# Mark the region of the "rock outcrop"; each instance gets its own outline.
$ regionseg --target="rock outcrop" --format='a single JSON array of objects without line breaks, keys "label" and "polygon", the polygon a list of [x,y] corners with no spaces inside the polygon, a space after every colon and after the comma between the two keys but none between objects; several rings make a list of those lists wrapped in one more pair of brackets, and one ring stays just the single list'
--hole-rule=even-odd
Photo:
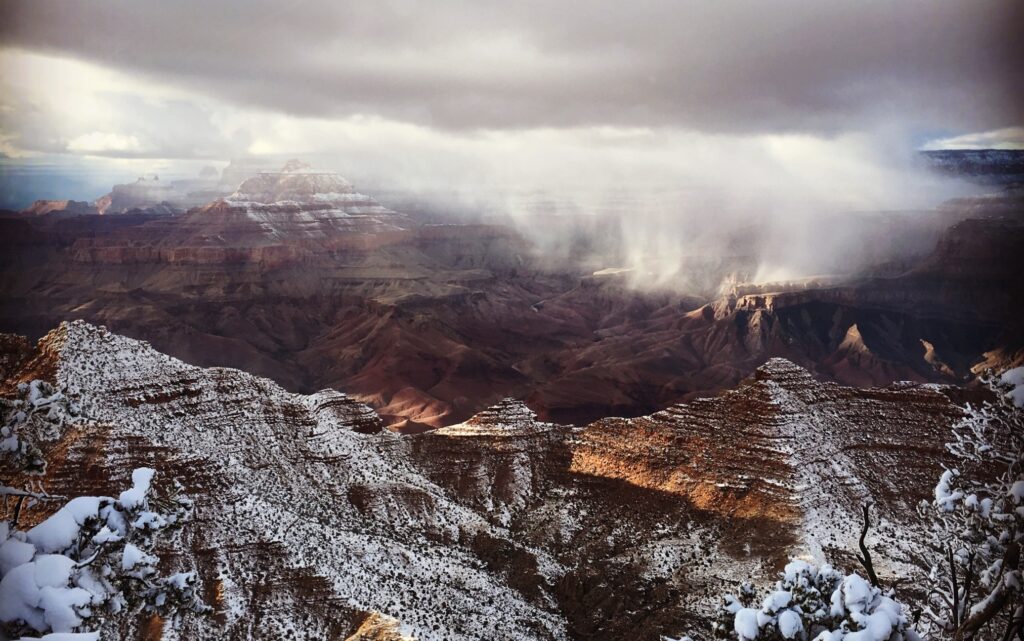
[{"label": "rock outcrop", "polygon": [[[418,639],[567,638],[563,621],[542,601],[527,598],[487,571],[460,541],[480,536],[505,538],[505,534],[453,500],[409,465],[402,439],[388,432],[360,433],[355,430],[373,423],[372,411],[335,391],[305,397],[288,394],[269,381],[234,370],[200,370],[157,352],[147,345],[83,323],[69,323],[47,335],[40,344],[38,358],[52,360],[53,378],[93,421],[86,428],[71,431],[54,449],[44,482],[51,492],[69,496],[109,491],[141,464],[155,468],[160,477],[179,480],[196,503],[196,516],[172,550],[176,563],[197,568],[215,613],[209,617],[192,617],[154,637],[147,637],[139,622],[125,621],[116,638],[165,638],[281,639],[297,634],[319,638],[383,638],[383,622],[369,623],[378,613],[390,614],[415,631]],[[549,559],[542,566],[549,575],[556,567]]]},{"label": "rock outcrop", "polygon": [[[937,477],[950,424],[961,416],[962,390],[909,384],[882,389],[855,389],[817,382],[804,370],[782,359],[771,360],[737,390],[635,419],[605,419],[581,428],[542,423],[518,400],[503,401],[463,423],[411,437],[386,432],[369,408],[336,391],[294,396],[269,381],[232,369],[200,369],[159,353],[148,345],[78,321],[50,332],[30,354],[13,341],[7,386],[38,377],[49,379],[80,407],[88,421],[69,429],[49,451],[44,487],[54,495],[109,494],[138,466],[153,467],[161,478],[179,480],[195,503],[195,517],[170,546],[173,567],[198,570],[212,616],[190,615],[154,636],[149,624],[123,620],[117,638],[325,638],[393,639],[403,634],[420,639],[660,639],[705,624],[721,586],[747,576],[766,582],[790,555],[799,554],[850,566],[863,501],[874,501],[881,524],[874,534],[877,570],[886,578],[898,569],[917,524],[913,504],[928,493]],[[25,518],[39,521],[52,506],[45,502],[29,509]]]},{"label": "rock outcrop", "polygon": [[50,215],[62,217],[89,215],[96,215],[100,213],[96,206],[84,201],[64,200],[36,200],[33,204],[21,212],[22,215],[31,216],[37,216]]}]

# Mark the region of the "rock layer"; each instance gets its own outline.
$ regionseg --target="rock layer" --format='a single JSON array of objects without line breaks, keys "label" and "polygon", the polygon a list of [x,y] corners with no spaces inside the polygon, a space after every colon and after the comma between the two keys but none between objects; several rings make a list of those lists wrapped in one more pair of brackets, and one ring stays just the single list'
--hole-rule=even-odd
[{"label": "rock layer", "polygon": [[[373,406],[391,428],[412,431],[458,423],[507,396],[521,398],[544,419],[583,424],[605,416],[637,416],[734,386],[771,357],[785,357],[824,379],[865,386],[901,381],[963,382],[989,367],[1002,369],[1024,362],[1024,292],[1013,259],[1024,241],[1020,201],[1009,197],[957,204],[951,212],[933,214],[940,221],[969,217],[947,230],[934,250],[857,275],[799,282],[734,286],[715,301],[675,291],[638,288],[635,275],[586,271],[576,262],[553,264],[511,228],[490,224],[430,224],[384,207],[339,176],[315,172],[294,162],[285,171],[259,172],[233,188],[232,195],[183,214],[126,213],[115,216],[0,218],[0,329],[38,337],[65,318],[81,318],[151,342],[160,349],[199,365],[235,366],[275,380],[290,390],[308,392],[328,386],[344,389]],[[901,229],[888,216],[879,229]]]},{"label": "rock layer", "polygon": [[[872,539],[882,580],[898,572],[917,524],[913,504],[927,495],[941,470],[944,441],[967,393],[957,389],[908,383],[883,389],[854,389],[817,381],[787,360],[771,360],[737,390],[635,419],[606,419],[578,428],[539,422],[521,402],[507,400],[462,424],[410,437],[381,431],[371,409],[335,391],[293,396],[270,381],[229,369],[199,369],[157,352],[147,345],[77,321],[49,333],[33,352],[19,356],[6,385],[41,376],[50,379],[80,404],[89,422],[68,431],[50,451],[45,489],[68,496],[113,493],[138,465],[154,466],[160,479],[178,478],[197,504],[194,519],[167,550],[173,568],[198,568],[213,617],[190,617],[163,629],[163,638],[280,638],[292,633],[337,638],[399,628],[420,639],[659,639],[705,624],[721,587],[748,576],[767,582],[790,555],[802,554],[850,567],[862,501],[874,501],[880,524]],[[124,620],[118,638],[144,638],[139,622]],[[26,516],[37,521],[53,508],[41,503]]]}]

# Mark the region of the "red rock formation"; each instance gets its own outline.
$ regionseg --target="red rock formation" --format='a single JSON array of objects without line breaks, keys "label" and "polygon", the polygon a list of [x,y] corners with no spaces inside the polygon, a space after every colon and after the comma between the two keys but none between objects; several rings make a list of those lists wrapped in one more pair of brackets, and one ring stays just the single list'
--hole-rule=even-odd
[{"label": "red rock formation", "polygon": [[[197,505],[194,518],[168,548],[173,567],[198,569],[208,601],[217,607],[213,617],[184,616],[177,632],[191,638],[279,638],[290,630],[319,638],[389,638],[399,626],[418,637],[434,634],[450,639],[568,639],[584,633],[590,639],[652,641],[705,625],[723,583],[749,577],[764,584],[792,553],[850,566],[862,501],[873,500],[885,525],[873,533],[876,570],[889,583],[917,532],[914,503],[928,493],[939,473],[949,426],[962,415],[960,389],[905,384],[883,389],[855,389],[817,382],[805,370],[780,359],[771,360],[737,390],[635,419],[606,419],[578,429],[539,422],[523,403],[508,399],[458,425],[406,438],[382,431],[368,408],[336,392],[294,396],[268,381],[235,370],[195,368],[158,353],[149,346],[79,322],[62,325],[17,365],[7,384],[43,373],[80,405],[88,421],[70,426],[49,450],[45,489],[65,495],[112,494],[137,465],[154,466],[160,478],[180,480]],[[119,620],[121,638],[138,638],[146,622]],[[30,509],[25,518],[40,520],[48,509],[46,503]]]}]

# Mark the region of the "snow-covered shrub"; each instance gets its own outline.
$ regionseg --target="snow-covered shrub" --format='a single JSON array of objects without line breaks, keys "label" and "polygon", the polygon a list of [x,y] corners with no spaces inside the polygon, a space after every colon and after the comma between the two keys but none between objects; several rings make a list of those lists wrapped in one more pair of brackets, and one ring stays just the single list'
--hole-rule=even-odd
[{"label": "snow-covered shrub", "polygon": [[997,400],[979,407],[968,407],[967,415],[953,427],[953,439],[946,447],[958,459],[958,467],[945,470],[936,486],[934,500],[922,503],[921,512],[932,524],[928,554],[917,561],[927,575],[929,590],[922,614],[930,636],[991,639],[1002,638],[1016,626],[1024,625],[1024,593],[1021,568],[1021,548],[1024,544],[1024,378],[1024,367],[987,380]]},{"label": "snow-covered shrub", "polygon": [[918,637],[910,627],[902,605],[856,574],[844,575],[826,564],[818,567],[801,560],[792,560],[785,568],[774,588],[758,604],[756,591],[748,583],[742,586],[739,595],[727,595],[719,609],[713,629],[716,638],[737,641],[776,641],[796,639],[803,641],[814,639],[821,641],[916,641]]},{"label": "snow-covered shrub", "polygon": [[11,472],[41,474],[45,472],[46,462],[42,448],[45,443],[59,439],[66,425],[84,421],[79,406],[42,379],[18,385],[18,397],[11,399],[0,398],[0,463]]},{"label": "snow-covered shrub", "polygon": [[86,496],[73,499],[49,518],[26,532],[13,530],[8,521],[0,524],[0,622],[11,635],[53,632],[60,633],[99,629],[110,615],[129,615],[143,611],[167,614],[182,610],[202,611],[206,610],[197,593],[197,579],[193,571],[160,577],[157,568],[158,559],[153,553],[159,535],[180,524],[191,513],[191,502],[181,494],[177,483],[169,491],[157,492],[152,485],[154,469],[138,468],[132,474],[133,486],[115,498]]}]

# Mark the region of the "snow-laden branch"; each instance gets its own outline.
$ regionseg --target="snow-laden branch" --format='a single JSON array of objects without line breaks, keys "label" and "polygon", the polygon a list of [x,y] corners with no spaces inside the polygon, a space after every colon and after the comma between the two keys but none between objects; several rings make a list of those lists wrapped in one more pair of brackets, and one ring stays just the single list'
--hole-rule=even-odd
[{"label": "snow-laden branch", "polygon": [[1024,410],[1021,406],[1024,401],[1024,367],[987,380],[996,400],[979,406],[968,406],[964,418],[954,426],[947,450],[957,458],[957,466],[944,471],[935,488],[933,501],[922,505],[920,511],[933,525],[927,545],[932,552],[926,580],[930,583],[926,606],[929,636],[962,639],[1003,639],[1004,630],[1012,629],[1013,605],[1023,599],[1020,546],[1024,543]]},{"label": "snow-laden branch", "polygon": [[[144,611],[166,614],[184,610],[199,612],[207,610],[198,597],[198,579],[193,571],[161,576],[156,568],[159,560],[153,553],[158,537],[179,525],[191,513],[191,502],[180,494],[177,484],[163,496],[154,495],[152,468],[137,468],[132,475],[133,486],[115,498],[86,496],[74,498],[47,519],[27,531],[14,530],[9,522],[0,522],[0,623],[8,635],[97,631],[109,616]],[[154,511],[155,505],[171,506],[164,511]]]},{"label": "snow-laden branch", "polygon": [[857,574],[844,575],[828,565],[818,567],[800,560],[792,560],[785,568],[774,589],[757,605],[756,593],[750,584],[743,585],[738,595],[727,595],[719,609],[713,629],[716,638],[733,641],[777,641],[781,639],[828,641],[919,641],[918,637],[910,626],[903,606],[886,593]]}]

